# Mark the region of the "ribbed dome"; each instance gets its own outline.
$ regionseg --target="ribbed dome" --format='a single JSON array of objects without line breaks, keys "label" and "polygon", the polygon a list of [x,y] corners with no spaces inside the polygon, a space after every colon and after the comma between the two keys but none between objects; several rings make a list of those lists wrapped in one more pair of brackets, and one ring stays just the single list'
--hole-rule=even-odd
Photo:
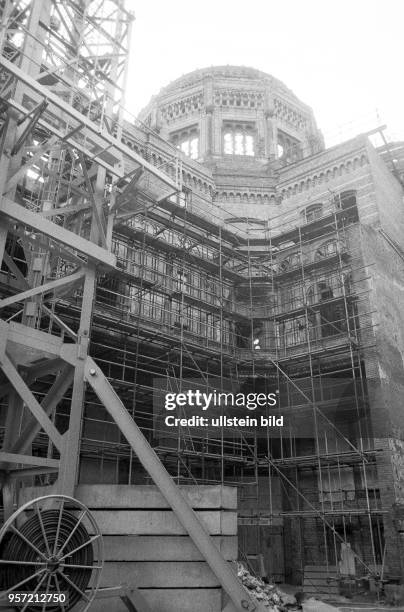
[{"label": "ribbed dome", "polygon": [[230,78],[254,80],[269,80],[281,84],[281,82],[274,78],[272,75],[251,67],[230,65],[226,65],[222,66],[212,66],[203,68],[187,73],[176,79],[160,90],[161,94],[169,92],[193,85],[207,77],[220,78]]},{"label": "ribbed dome", "polygon": [[139,119],[172,143],[193,159],[208,162],[222,158],[228,163],[230,154],[238,156],[244,163],[283,156],[285,162],[296,161],[322,148],[322,139],[316,125],[312,110],[278,79],[258,69],[244,66],[225,65],[201,68],[181,76],[162,88],[139,114]]}]

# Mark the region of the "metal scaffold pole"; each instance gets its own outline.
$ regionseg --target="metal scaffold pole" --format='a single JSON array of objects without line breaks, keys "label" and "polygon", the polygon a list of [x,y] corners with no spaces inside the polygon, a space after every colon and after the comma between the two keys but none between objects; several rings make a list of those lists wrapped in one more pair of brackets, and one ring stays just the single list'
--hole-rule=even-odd
[{"label": "metal scaffold pole", "polygon": [[[71,497],[78,481],[82,439],[83,414],[88,383],[131,446],[133,452],[157,485],[228,595],[227,611],[261,610],[244,588],[213,542],[199,519],[179,490],[99,367],[89,356],[97,279],[109,273],[120,274],[117,258],[112,252],[114,222],[135,216],[138,201],[145,201],[145,209],[178,193],[182,186],[182,163],[175,154],[169,164],[173,174],[160,170],[122,142],[122,113],[118,102],[125,80],[129,32],[132,16],[119,0],[101,2],[48,0],[44,2],[25,2],[3,15],[0,106],[1,129],[0,210],[0,247],[4,262],[14,277],[8,295],[0,303],[2,318],[0,329],[0,363],[10,404],[5,436],[6,444],[0,452],[3,491],[10,488],[8,512],[12,511],[18,483],[39,475],[57,475],[56,490]],[[37,435],[46,438],[46,456],[36,457],[30,449]],[[10,258],[6,243],[8,237],[21,254],[20,261]],[[52,380],[48,392],[38,391],[36,384],[45,375]],[[67,407],[62,428],[55,408],[61,402]],[[14,419],[16,397],[20,405],[21,418],[17,424]],[[72,322],[70,308],[63,307],[66,303],[75,309],[76,317]],[[23,305],[22,311],[14,310],[19,303]],[[33,423],[31,432],[24,426]]]}]

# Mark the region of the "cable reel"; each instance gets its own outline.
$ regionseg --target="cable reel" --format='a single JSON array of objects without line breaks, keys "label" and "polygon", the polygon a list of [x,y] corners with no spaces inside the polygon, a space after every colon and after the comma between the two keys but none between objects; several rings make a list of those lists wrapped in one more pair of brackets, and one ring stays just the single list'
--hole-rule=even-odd
[{"label": "cable reel", "polygon": [[5,603],[21,612],[67,612],[74,608],[75,612],[84,612],[88,610],[99,587],[104,560],[102,535],[93,517],[87,508],[79,501],[65,495],[48,495],[33,500],[20,507],[5,523],[0,531],[0,605]]}]

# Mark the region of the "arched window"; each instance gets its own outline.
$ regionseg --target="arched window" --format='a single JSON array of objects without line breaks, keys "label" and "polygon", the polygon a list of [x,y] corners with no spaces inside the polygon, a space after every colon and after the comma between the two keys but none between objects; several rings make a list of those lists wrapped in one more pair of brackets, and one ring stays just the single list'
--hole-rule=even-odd
[{"label": "arched window", "polygon": [[282,131],[278,130],[277,135],[277,157],[286,163],[291,163],[302,159],[302,146],[299,140],[296,139]]},{"label": "arched window", "polygon": [[280,272],[283,272],[287,270],[293,269],[300,266],[301,261],[300,254],[299,252],[295,252],[286,257],[283,261],[280,262],[280,267],[279,265]]},{"label": "arched window", "polygon": [[307,300],[310,305],[328,300],[334,297],[333,291],[329,284],[324,281],[320,281],[310,287],[307,292]]},{"label": "arched window", "polygon": [[186,293],[190,293],[190,276],[188,271],[186,271],[182,268],[177,268],[176,273],[176,290],[179,292]]},{"label": "arched window", "polygon": [[174,327],[176,327],[186,331],[191,328],[192,318],[192,307],[188,305],[181,304],[181,302],[173,301],[172,306],[173,323]]},{"label": "arched window", "polygon": [[338,194],[334,197],[333,201],[337,210],[344,210],[349,209],[356,206],[357,201],[356,194],[356,190],[348,190]]},{"label": "arched window", "polygon": [[253,124],[225,123],[223,130],[223,148],[224,154],[228,155],[255,156],[255,133]]},{"label": "arched window", "polygon": [[304,315],[296,318],[291,319],[287,319],[281,323],[279,331],[281,335],[281,344],[285,347],[294,346],[306,342],[307,338],[307,323]]},{"label": "arched window", "polygon": [[348,295],[351,293],[352,287],[352,273],[343,273],[342,277],[345,291],[345,294]]},{"label": "arched window", "polygon": [[318,337],[328,337],[338,335],[346,331],[347,327],[347,323],[344,303],[343,299],[335,300],[335,298],[342,297],[342,290],[339,279],[336,277],[328,279],[320,280],[309,288],[307,292],[307,301],[309,305],[316,305],[314,312],[316,312],[318,332]]},{"label": "arched window", "polygon": [[338,254],[338,245],[336,240],[332,239],[322,244],[317,250],[315,254],[314,259],[316,261]]},{"label": "arched window", "polygon": [[322,217],[323,213],[323,203],[316,203],[307,207],[300,213],[302,221],[306,223],[309,223],[313,221]]},{"label": "arched window", "polygon": [[281,291],[282,307],[285,311],[289,311],[294,310],[303,306],[304,302],[304,290],[303,286],[300,282],[299,284],[294,284],[290,286],[287,286]]},{"label": "arched window", "polygon": [[199,135],[197,127],[193,127],[171,134],[170,139],[173,144],[187,156],[193,159],[197,159],[199,156]]}]

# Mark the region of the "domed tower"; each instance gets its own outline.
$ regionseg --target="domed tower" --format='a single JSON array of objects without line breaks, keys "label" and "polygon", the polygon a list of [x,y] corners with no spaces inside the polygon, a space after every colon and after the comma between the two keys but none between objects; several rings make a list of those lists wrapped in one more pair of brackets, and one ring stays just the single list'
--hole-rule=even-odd
[{"label": "domed tower", "polygon": [[280,165],[292,163],[324,148],[321,134],[317,128],[311,108],[302,102],[279,80],[256,69],[237,66],[220,66],[201,69],[182,76],[161,90],[140,113],[139,118],[163,137],[173,143],[190,158],[214,167],[225,161],[226,165],[232,162],[252,162],[256,165],[268,165],[268,161],[280,160]]}]

